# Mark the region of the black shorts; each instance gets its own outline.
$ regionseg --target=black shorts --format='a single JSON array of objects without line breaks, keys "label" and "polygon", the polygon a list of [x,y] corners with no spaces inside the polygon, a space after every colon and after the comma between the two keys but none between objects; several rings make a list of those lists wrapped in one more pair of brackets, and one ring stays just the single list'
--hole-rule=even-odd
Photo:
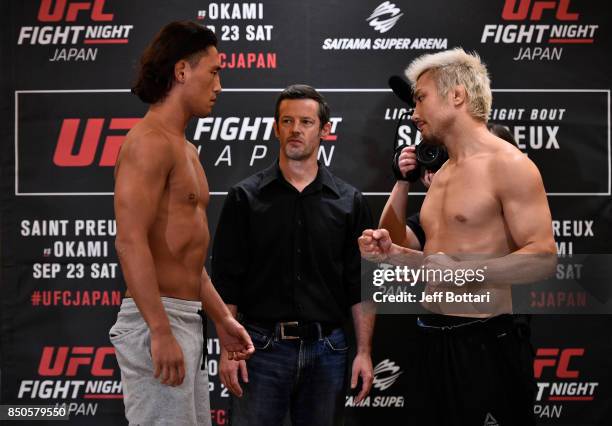
[{"label": "black shorts", "polygon": [[466,318],[441,315],[426,315],[418,318],[418,332],[417,399],[415,406],[420,425],[526,426],[535,424],[533,409],[536,388],[533,373],[533,349],[529,341],[529,328],[527,322],[521,322],[513,315],[502,315],[487,319]]}]

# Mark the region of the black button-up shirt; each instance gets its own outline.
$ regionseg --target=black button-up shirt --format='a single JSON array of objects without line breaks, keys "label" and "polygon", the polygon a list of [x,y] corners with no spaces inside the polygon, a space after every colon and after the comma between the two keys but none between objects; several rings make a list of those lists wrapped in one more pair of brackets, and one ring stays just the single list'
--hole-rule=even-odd
[{"label": "black button-up shirt", "polygon": [[226,303],[238,306],[238,311],[254,319],[279,321],[290,320],[317,321],[338,325],[346,318],[351,306],[361,301],[360,282],[360,256],[357,240],[363,230],[372,226],[372,216],[364,198],[358,190],[336,177],[320,163],[316,178],[301,193],[285,180],[277,163],[235,185],[229,191],[217,226],[212,255],[212,281]]}]

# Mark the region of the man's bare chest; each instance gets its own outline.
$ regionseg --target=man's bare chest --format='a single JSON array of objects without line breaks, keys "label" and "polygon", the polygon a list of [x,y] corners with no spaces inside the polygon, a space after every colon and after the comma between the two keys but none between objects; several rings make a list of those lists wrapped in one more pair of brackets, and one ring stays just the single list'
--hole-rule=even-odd
[{"label": "man's bare chest", "polygon": [[174,203],[185,205],[201,206],[205,208],[208,204],[209,198],[209,190],[207,180],[202,166],[196,153],[187,151],[176,154],[176,160],[169,176],[166,189],[170,200]]},{"label": "man's bare chest", "polygon": [[457,229],[478,227],[486,225],[491,219],[501,214],[501,205],[496,195],[494,186],[483,172],[478,170],[465,170],[452,173],[446,173],[436,177],[426,196],[421,209],[421,221],[424,226],[429,225],[431,229]]}]

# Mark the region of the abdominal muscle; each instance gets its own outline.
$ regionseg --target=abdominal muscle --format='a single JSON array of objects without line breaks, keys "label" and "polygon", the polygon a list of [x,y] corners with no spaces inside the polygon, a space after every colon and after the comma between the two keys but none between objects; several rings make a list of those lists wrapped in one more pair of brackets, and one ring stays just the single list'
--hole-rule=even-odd
[{"label": "abdominal muscle", "polygon": [[[155,223],[149,233],[149,245],[153,258],[159,291],[161,296],[189,300],[200,300],[201,277],[210,238],[205,211],[199,206],[185,205],[177,208],[173,208],[171,213],[161,210]],[[129,290],[125,297],[130,297]]]},{"label": "abdominal muscle", "polygon": [[[446,235],[442,238],[433,238],[427,241],[424,251],[425,256],[431,255],[441,252],[458,261],[483,260],[483,265],[487,264],[485,259],[500,258],[514,251],[513,243],[503,226],[498,229],[474,230],[469,230],[470,238],[465,235]],[[470,293],[474,295],[489,295],[489,302],[478,303],[474,302],[445,302],[444,298],[441,303],[423,302],[422,306],[429,311],[441,314],[483,318],[512,312],[512,293],[510,285],[503,288],[493,287],[492,283],[485,284],[475,283],[459,285],[449,283],[426,285],[425,293],[430,294],[437,292],[452,292],[456,294]],[[461,241],[462,245],[451,243]],[[486,269],[483,273],[486,279]]]}]

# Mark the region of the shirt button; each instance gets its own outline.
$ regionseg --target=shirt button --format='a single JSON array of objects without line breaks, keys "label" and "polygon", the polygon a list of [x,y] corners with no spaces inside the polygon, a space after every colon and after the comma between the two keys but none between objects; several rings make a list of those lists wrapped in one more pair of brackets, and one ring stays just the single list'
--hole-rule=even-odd
[{"label": "shirt button", "polygon": [[302,220],[300,219],[297,220],[297,225],[300,226],[302,226]]},{"label": "shirt button", "polygon": [[299,282],[301,280],[301,276],[298,272],[298,274],[296,274],[296,278]]},{"label": "shirt button", "polygon": [[297,253],[299,254],[303,253],[302,252],[301,248],[297,248]]}]

